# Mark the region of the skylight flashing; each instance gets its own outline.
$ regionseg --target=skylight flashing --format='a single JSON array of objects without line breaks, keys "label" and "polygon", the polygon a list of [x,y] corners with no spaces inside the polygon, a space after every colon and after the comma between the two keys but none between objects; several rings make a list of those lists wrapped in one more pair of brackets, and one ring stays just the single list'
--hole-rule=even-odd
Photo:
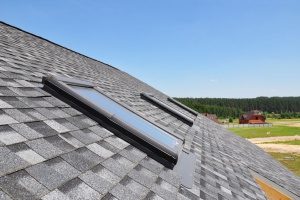
[{"label": "skylight flashing", "polygon": [[109,130],[119,137],[130,143],[145,152],[151,157],[169,168],[173,168],[177,162],[179,153],[182,147],[182,141],[137,115],[105,95],[99,90],[92,83],[79,80],[61,77],[49,76],[50,77],[43,77],[44,89],[53,95],[69,104],[70,105],[95,120],[105,128]]},{"label": "skylight flashing", "polygon": [[174,116],[178,118],[186,123],[191,126],[193,125],[194,121],[195,120],[187,116],[181,112],[170,106],[163,102],[157,98],[149,94],[144,93],[140,93],[141,97],[152,102],[157,105],[161,108],[172,114]]},{"label": "skylight flashing", "polygon": [[168,100],[178,106],[182,108],[195,116],[199,115],[198,114],[197,112],[190,108],[178,101],[170,97],[168,97]]}]

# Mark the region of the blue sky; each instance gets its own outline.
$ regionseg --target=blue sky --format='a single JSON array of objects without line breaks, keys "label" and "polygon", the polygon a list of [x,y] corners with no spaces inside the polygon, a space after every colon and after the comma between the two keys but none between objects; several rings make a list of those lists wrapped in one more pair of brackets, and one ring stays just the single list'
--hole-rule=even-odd
[{"label": "blue sky", "polygon": [[144,81],[171,96],[188,97],[233,97],[237,98],[263,96],[300,96],[300,0],[142,0],[70,0],[32,1],[2,0],[0,10],[0,20],[28,31],[84,54],[115,66]]}]

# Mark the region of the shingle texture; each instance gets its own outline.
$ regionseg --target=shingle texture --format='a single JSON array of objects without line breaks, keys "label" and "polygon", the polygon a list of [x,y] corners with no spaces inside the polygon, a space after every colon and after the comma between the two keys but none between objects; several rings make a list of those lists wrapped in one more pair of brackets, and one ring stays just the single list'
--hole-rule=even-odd
[{"label": "shingle texture", "polygon": [[[193,126],[191,127],[165,111],[140,98],[140,92],[151,93],[164,102],[194,119],[194,116],[166,100],[167,96],[124,72],[117,69],[5,24],[0,22],[0,199],[117,199],[121,200],[126,199],[266,199],[264,194],[254,180],[251,170],[278,184],[296,196],[300,198],[300,180],[262,150],[243,139],[234,135],[219,125],[200,115],[196,118]],[[43,85],[41,81],[43,76],[49,73],[92,81],[107,95],[139,115],[171,133],[185,139],[184,147],[196,154],[196,165],[194,175],[194,183],[192,188],[182,187],[176,170],[170,170],[147,156],[147,155],[103,128],[94,121],[41,89]]]}]

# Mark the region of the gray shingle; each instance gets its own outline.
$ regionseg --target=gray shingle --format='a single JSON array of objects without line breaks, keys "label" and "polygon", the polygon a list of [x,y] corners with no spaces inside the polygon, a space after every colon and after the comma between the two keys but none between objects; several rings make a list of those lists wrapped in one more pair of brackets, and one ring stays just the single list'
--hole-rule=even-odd
[{"label": "gray shingle", "polygon": [[12,124],[13,123],[18,123],[17,121],[8,115],[4,113],[4,112],[0,110],[0,125]]},{"label": "gray shingle", "polygon": [[0,108],[13,108],[13,106],[9,104],[5,101],[0,98]]},{"label": "gray shingle", "polygon": [[45,162],[35,165],[26,169],[26,171],[38,181],[44,185],[50,190],[52,190],[58,187],[64,183],[65,182],[74,178],[79,175],[79,172],[74,168],[66,162],[59,158],[55,158]]},{"label": "gray shingle", "polygon": [[44,108],[53,107],[53,105],[51,104],[43,98],[39,97],[35,98],[27,97],[29,98],[23,98],[24,102],[27,101],[25,102],[29,104],[27,105],[32,105],[33,103],[34,107]]},{"label": "gray shingle", "polygon": [[116,147],[120,149],[122,149],[128,146],[129,144],[125,141],[115,136],[113,136],[106,138],[105,141]]},{"label": "gray shingle", "polygon": [[163,198],[166,199],[176,199],[177,189],[178,191],[178,189],[167,182],[161,179],[159,179],[155,182],[157,183],[153,185],[151,189],[153,191]]},{"label": "gray shingle", "polygon": [[89,129],[99,136],[103,138],[105,138],[113,135],[111,132],[99,126],[93,126],[89,128]]},{"label": "gray shingle", "polygon": [[0,85],[0,96],[17,96],[17,95],[14,91],[13,93],[13,88],[11,89],[8,87],[1,87]]},{"label": "gray shingle", "polygon": [[63,193],[57,189],[49,193],[42,198],[42,200],[71,200],[70,198]]},{"label": "gray shingle", "polygon": [[65,118],[69,121],[74,125],[80,129],[90,128],[89,127],[91,126],[93,125],[87,124],[89,123],[86,123],[90,121],[85,122],[87,121],[83,121],[87,119],[86,118],[84,115],[80,115],[78,116],[73,117]]},{"label": "gray shingle", "polygon": [[15,81],[25,87],[35,87],[33,84],[25,80],[15,80]]},{"label": "gray shingle", "polygon": [[70,131],[69,129],[57,122],[53,120],[48,120],[44,121],[46,124],[56,131],[60,133],[62,133]]},{"label": "gray shingle", "polygon": [[44,195],[49,192],[44,186],[39,183],[29,175],[26,171],[22,170],[17,172],[0,178],[0,187],[13,198],[22,200],[27,199],[38,199],[42,197]]},{"label": "gray shingle", "polygon": [[59,155],[63,153],[64,152],[46,140],[42,138],[41,139],[37,139],[30,141],[26,142],[27,145],[36,152],[42,156],[47,159],[52,158]]},{"label": "gray shingle", "polygon": [[84,144],[82,143],[74,137],[69,133],[62,133],[64,134],[60,134],[59,137],[60,137],[67,142],[76,148],[79,148],[84,146]]},{"label": "gray shingle", "polygon": [[6,125],[4,126],[0,126],[0,141],[5,144],[8,145],[16,143],[18,143],[26,141],[26,138],[25,138],[21,135],[15,131],[10,127]]},{"label": "gray shingle", "polygon": [[118,198],[118,199],[127,200],[140,199],[138,195],[131,190],[126,187],[125,187],[122,185],[121,184],[117,184],[110,192],[110,193]]},{"label": "gray shingle", "polygon": [[165,168],[163,168],[163,169],[159,175],[160,177],[161,178],[171,184],[176,187],[179,187],[180,185],[180,177],[179,177],[177,172],[176,171]]},{"label": "gray shingle", "polygon": [[39,133],[43,134],[45,137],[50,136],[56,135],[59,133],[50,127],[44,122],[29,122],[31,123],[26,123],[26,125],[30,127],[32,129]]},{"label": "gray shingle", "polygon": [[101,195],[96,191],[80,180],[81,179],[76,178],[66,183],[61,187],[58,189],[63,193],[68,197],[68,198],[76,200],[96,200],[101,199],[102,195]]},{"label": "gray shingle", "polygon": [[129,146],[127,147],[120,152],[118,153],[123,156],[129,160],[133,162],[138,163],[147,156],[146,154],[141,151],[137,149],[132,146]]},{"label": "gray shingle", "polygon": [[105,159],[111,157],[113,154],[114,156],[114,153],[107,149],[103,147],[96,143],[93,143],[89,145],[88,144],[87,148],[98,155],[99,156]]},{"label": "gray shingle", "polygon": [[118,199],[111,194],[109,193],[108,193],[101,199],[104,200],[120,200]]},{"label": "gray shingle", "polygon": [[81,115],[82,113],[73,108],[69,107],[71,108],[63,108],[62,110],[68,114],[72,116]]},{"label": "gray shingle", "polygon": [[19,123],[21,124],[11,124],[10,127],[13,128],[13,129],[24,137],[28,139],[29,140],[35,139],[38,138],[43,137],[43,135],[32,129],[28,126],[23,123]]},{"label": "gray shingle", "polygon": [[45,161],[45,158],[44,158],[31,149],[30,150],[29,146],[24,143],[20,143],[16,144],[8,146],[8,148],[12,151],[18,156],[32,165],[37,164],[37,163]]},{"label": "gray shingle", "polygon": [[125,176],[120,183],[120,184],[124,186],[128,189],[130,190],[137,195],[139,199],[141,199],[145,198],[148,193],[150,190],[151,189],[147,188],[144,186],[135,181],[129,177],[127,176]]},{"label": "gray shingle", "polygon": [[[111,182],[105,178],[102,177],[97,175],[98,174],[91,172],[93,171],[87,171],[87,172],[81,175],[80,178],[82,180],[88,185],[97,191],[102,194],[106,194],[120,179],[121,178],[115,178],[117,181],[114,183]],[[109,172],[108,169],[107,171]]]},{"label": "gray shingle", "polygon": [[61,157],[69,163],[74,167],[79,170],[79,171],[84,172],[90,169],[101,162],[103,159],[96,154],[92,152],[85,147],[84,147],[82,148],[81,148],[63,155]]},{"label": "gray shingle", "polygon": [[181,187],[179,191],[181,193],[178,193],[182,195],[180,195],[181,197],[182,198],[178,198],[178,195],[177,197],[178,199],[185,199],[198,200],[200,197],[200,190],[198,194],[195,194],[189,191],[187,188]]},{"label": "gray shingle", "polygon": [[145,157],[140,163],[142,166],[157,174],[159,174],[163,168],[164,166],[156,161],[148,157]]},{"label": "gray shingle", "polygon": [[[71,123],[65,119],[61,118],[59,119],[57,119],[53,120],[65,127],[70,131],[78,130],[78,127],[75,126]],[[62,117],[61,115],[60,117]]]},{"label": "gray shingle", "polygon": [[128,175],[130,177],[136,181],[148,187],[150,187],[154,184],[158,177],[157,175],[145,168],[140,165],[139,165],[133,169]]},{"label": "gray shingle", "polygon": [[96,166],[91,169],[91,171],[99,177],[103,178],[104,179],[112,184],[116,184],[121,178],[114,174],[110,171],[100,164]]},{"label": "gray shingle", "polygon": [[64,153],[68,152],[74,149],[76,147],[74,147],[68,143],[60,137],[56,135],[55,136],[47,137],[46,136],[45,140],[53,145],[59,149]]},{"label": "gray shingle", "polygon": [[74,131],[70,132],[71,135],[81,142],[85,144],[90,144],[101,140],[102,138],[97,135],[91,131],[87,129],[83,129],[83,130]]},{"label": "gray shingle", "polygon": [[[28,106],[19,99],[22,99],[22,97],[0,97],[0,102],[1,100],[4,101],[6,104],[6,106],[4,103],[4,107],[1,108],[27,108]],[[8,103],[8,105],[12,105],[11,106],[7,106]]]},{"label": "gray shingle", "polygon": [[19,110],[17,109],[5,109],[5,112],[13,118],[19,122],[26,122],[33,121],[33,119]]},{"label": "gray shingle", "polygon": [[1,190],[0,191],[0,199],[3,200],[12,200],[8,195]]},{"label": "gray shingle", "polygon": [[[45,97],[43,98],[51,104],[58,107],[65,107],[69,105],[60,100],[56,98],[51,96],[52,97]],[[60,116],[59,114],[58,116]]]},{"label": "gray shingle", "polygon": [[35,108],[36,112],[37,111],[46,118],[48,119],[52,119],[59,118],[57,115],[53,114],[50,110],[50,108],[38,107],[40,108]]},{"label": "gray shingle", "polygon": [[37,111],[33,109],[29,108],[30,109],[22,109],[22,112],[27,115],[31,117],[35,121],[45,120],[46,118],[41,114]]},{"label": "gray shingle", "polygon": [[[165,200],[159,196],[152,191],[150,192],[149,192],[145,199],[146,200]],[[179,196],[178,197],[177,195],[177,200],[188,200],[186,199],[178,198]]]},{"label": "gray shingle", "polygon": [[102,140],[96,143],[98,144],[104,148],[114,153],[117,153],[121,151],[122,150],[110,144],[104,140]]},{"label": "gray shingle", "polygon": [[7,148],[5,147],[0,147],[0,176],[2,176],[6,174],[11,173],[24,168],[28,166],[30,164],[16,155]]},{"label": "gray shingle", "polygon": [[123,177],[134,168],[135,164],[124,157],[123,157],[119,155],[114,155],[113,157],[106,160],[101,164],[104,166],[115,174],[121,177]]}]

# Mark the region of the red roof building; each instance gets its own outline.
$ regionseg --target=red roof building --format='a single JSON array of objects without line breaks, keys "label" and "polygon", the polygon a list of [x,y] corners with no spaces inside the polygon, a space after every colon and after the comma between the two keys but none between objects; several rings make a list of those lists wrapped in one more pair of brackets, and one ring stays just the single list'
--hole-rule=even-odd
[{"label": "red roof building", "polygon": [[239,120],[239,124],[263,124],[267,122],[265,122],[266,118],[263,114],[262,111],[257,110],[253,110],[249,112],[247,112],[247,113],[240,116]]}]

